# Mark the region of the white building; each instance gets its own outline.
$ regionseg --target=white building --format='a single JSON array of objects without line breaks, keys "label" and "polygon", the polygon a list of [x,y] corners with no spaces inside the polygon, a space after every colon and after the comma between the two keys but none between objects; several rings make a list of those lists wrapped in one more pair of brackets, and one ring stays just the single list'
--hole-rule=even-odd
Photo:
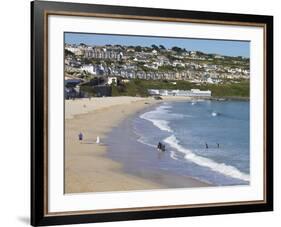
[{"label": "white building", "polygon": [[214,58],[217,59],[224,59],[224,56],[220,55],[215,55]]},{"label": "white building", "polygon": [[81,66],[80,70],[83,71],[85,71],[94,75],[96,75],[96,71],[94,66],[92,65],[85,65]]},{"label": "white building", "polygon": [[159,90],[159,95],[164,96],[168,96],[168,90]]},{"label": "white building", "polygon": [[156,89],[149,89],[148,91],[150,95],[160,95],[160,90]]},{"label": "white building", "polygon": [[117,77],[108,77],[108,81],[107,84],[109,85],[114,84],[116,87],[117,83]]},{"label": "white building", "polygon": [[148,89],[148,93],[151,95],[170,96],[178,96],[195,97],[211,97],[211,91],[209,90],[204,91],[199,89],[183,90],[176,90],[154,89]]},{"label": "white building", "polygon": [[107,49],[105,48],[100,48],[98,47],[96,48],[89,47],[84,50],[84,56],[87,58],[107,59],[117,60],[121,60],[123,57],[123,53],[119,51]]}]

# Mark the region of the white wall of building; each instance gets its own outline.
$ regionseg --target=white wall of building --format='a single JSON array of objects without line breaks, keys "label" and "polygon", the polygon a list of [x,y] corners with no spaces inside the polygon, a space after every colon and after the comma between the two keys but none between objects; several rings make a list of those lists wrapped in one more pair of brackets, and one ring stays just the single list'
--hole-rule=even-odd
[{"label": "white wall of building", "polygon": [[110,85],[114,83],[116,86],[117,84],[117,77],[108,77],[108,81],[107,84]]},{"label": "white wall of building", "polygon": [[85,65],[81,66],[80,70],[83,71],[85,71],[94,75],[96,74],[96,73],[95,69],[93,65]]},{"label": "white wall of building", "polygon": [[199,89],[183,90],[177,90],[155,89],[148,89],[148,93],[151,95],[155,95],[170,96],[180,96],[197,97],[211,97],[211,91],[209,90],[204,91]]}]

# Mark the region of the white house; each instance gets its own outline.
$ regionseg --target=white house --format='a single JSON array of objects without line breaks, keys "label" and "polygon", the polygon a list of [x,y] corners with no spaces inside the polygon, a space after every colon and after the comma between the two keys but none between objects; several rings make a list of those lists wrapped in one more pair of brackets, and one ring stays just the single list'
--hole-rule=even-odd
[{"label": "white house", "polygon": [[81,72],[82,71],[85,71],[94,75],[96,75],[96,71],[94,66],[92,65],[84,65],[80,67]]},{"label": "white house", "polygon": [[157,51],[156,50],[152,50],[152,54],[156,55],[157,53]]},{"label": "white house", "polygon": [[107,84],[110,85],[112,84],[116,86],[117,84],[117,77],[108,77],[108,81]]},{"label": "white house", "polygon": [[192,95],[195,96],[206,97],[210,97],[211,95],[211,91],[209,90],[204,91],[199,89],[191,89]]}]

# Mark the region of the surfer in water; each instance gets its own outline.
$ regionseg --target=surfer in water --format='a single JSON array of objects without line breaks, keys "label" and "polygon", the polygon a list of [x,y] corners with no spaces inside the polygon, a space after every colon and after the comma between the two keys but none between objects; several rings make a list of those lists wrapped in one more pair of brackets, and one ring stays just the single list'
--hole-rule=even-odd
[{"label": "surfer in water", "polygon": [[165,145],[160,142],[159,142],[157,147],[158,151],[160,151],[164,152],[165,150]]},{"label": "surfer in water", "polygon": [[161,142],[159,142],[157,146],[157,149],[160,150],[161,146]]}]

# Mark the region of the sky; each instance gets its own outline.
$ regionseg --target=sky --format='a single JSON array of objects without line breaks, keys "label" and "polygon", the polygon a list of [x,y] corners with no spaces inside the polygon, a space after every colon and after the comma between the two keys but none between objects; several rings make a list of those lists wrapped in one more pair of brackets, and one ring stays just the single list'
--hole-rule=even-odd
[{"label": "sky", "polygon": [[168,37],[169,38],[159,37],[141,36],[119,35],[96,34],[86,33],[65,33],[65,43],[70,44],[78,44],[83,43],[89,45],[107,45],[105,44],[117,45],[115,44],[130,46],[130,45],[135,46],[139,45],[144,47],[145,46],[151,46],[152,44],[165,46],[166,48],[170,48],[174,46],[185,48],[189,51],[200,51],[205,53],[214,54],[219,54],[229,56],[237,56],[250,57],[250,42],[248,41],[217,40],[205,39],[176,38]]}]

